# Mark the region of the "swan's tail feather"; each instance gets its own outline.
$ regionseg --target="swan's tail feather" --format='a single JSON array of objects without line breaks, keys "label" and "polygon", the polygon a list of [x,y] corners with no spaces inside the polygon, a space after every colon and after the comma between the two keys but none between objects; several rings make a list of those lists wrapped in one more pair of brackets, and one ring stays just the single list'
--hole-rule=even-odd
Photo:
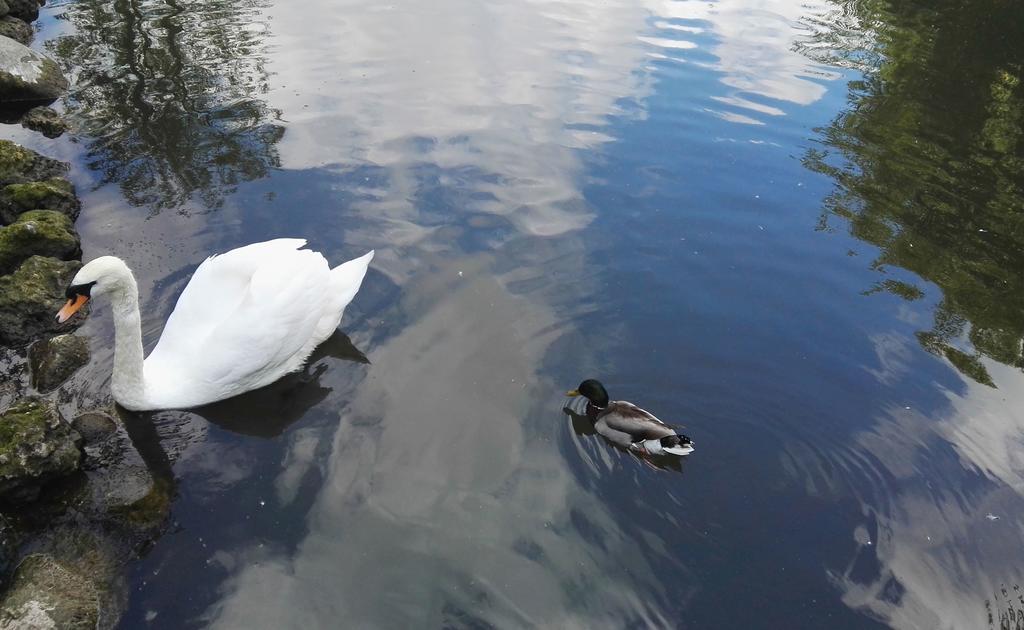
[{"label": "swan's tail feather", "polygon": [[360,257],[345,262],[331,270],[332,282],[332,288],[338,292],[341,304],[340,308],[344,309],[355,296],[359,289],[375,253],[374,249]]},{"label": "swan's tail feather", "polygon": [[375,252],[372,250],[362,256],[345,262],[331,270],[330,291],[333,298],[318,323],[314,337],[315,343],[309,349],[310,353],[314,347],[326,339],[333,333],[340,323],[346,307],[352,301],[359,290]]}]

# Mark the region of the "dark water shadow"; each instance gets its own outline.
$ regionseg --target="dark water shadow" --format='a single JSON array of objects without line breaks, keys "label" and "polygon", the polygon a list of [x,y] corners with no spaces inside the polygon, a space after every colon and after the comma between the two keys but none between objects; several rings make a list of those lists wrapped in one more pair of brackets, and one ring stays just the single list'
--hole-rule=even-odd
[{"label": "dark water shadow", "polygon": [[314,406],[326,398],[332,389],[319,384],[320,379],[329,366],[317,363],[323,358],[332,358],[357,363],[370,364],[365,354],[353,345],[348,336],[338,330],[314,351],[303,370],[287,375],[270,385],[229,399],[187,411],[154,411],[136,412],[117,407],[118,413],[128,435],[154,478],[170,482],[174,481],[173,462],[160,431],[160,426],[174,423],[167,422],[169,413],[175,419],[182,414],[198,416],[228,431],[242,435],[269,439],[280,435],[291,425],[300,419]]},{"label": "dark water shadow", "polygon": [[322,359],[328,357],[356,363],[369,364],[367,357],[353,345],[349,337],[340,331],[336,332],[316,349],[303,370],[286,376],[270,385],[232,398],[195,409],[191,412],[224,429],[242,435],[265,438],[271,438],[281,435],[287,428],[305,415],[308,410],[326,398],[332,388],[320,386],[319,378],[329,369],[327,365],[317,363]]}]

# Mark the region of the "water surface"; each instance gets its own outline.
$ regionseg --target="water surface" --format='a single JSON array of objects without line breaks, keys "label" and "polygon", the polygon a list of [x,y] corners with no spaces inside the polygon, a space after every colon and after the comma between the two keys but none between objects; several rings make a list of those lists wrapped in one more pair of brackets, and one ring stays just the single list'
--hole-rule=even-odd
[{"label": "water surface", "polygon": [[[43,30],[77,82],[65,105],[80,131],[45,149],[73,161],[86,206],[79,223],[87,258],[109,251],[125,258],[140,276],[146,344],[152,345],[190,272],[209,253],[276,236],[303,236],[335,262],[377,249],[374,266],[335,339],[304,372],[267,391],[207,409],[149,415],[176,480],[173,526],[130,570],[131,594],[122,627],[307,628],[374,627],[1010,628],[1021,608],[1024,443],[1022,162],[1022,11],[1010,3],[978,10],[950,3],[744,1],[413,2],[225,0],[76,0],[48,7]],[[616,450],[562,412],[562,391],[597,376],[612,393],[686,427],[698,450],[680,464],[655,468]],[[111,323],[102,306],[89,316],[94,358],[65,402],[69,408],[109,399]]]}]

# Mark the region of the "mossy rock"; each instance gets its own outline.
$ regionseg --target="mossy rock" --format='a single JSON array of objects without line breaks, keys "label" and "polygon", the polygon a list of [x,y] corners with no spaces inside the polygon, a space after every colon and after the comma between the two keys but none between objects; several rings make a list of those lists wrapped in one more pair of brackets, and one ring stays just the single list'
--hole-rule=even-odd
[{"label": "mossy rock", "polygon": [[21,118],[21,126],[41,133],[48,138],[57,138],[70,128],[69,124],[61,116],[58,112],[49,107],[43,106],[38,106],[27,111]]},{"label": "mossy rock", "polygon": [[39,392],[46,393],[57,388],[88,362],[90,354],[88,341],[84,338],[68,334],[38,341],[32,345],[29,351],[29,362],[32,384]]},{"label": "mossy rock", "polygon": [[[69,330],[78,324],[57,324],[55,315],[65,301],[64,292],[82,263],[75,261],[62,261],[40,256],[31,256],[12,274],[0,277],[0,344],[21,345],[38,337],[43,333]],[[80,322],[81,318],[75,318],[71,322]]]},{"label": "mossy rock", "polygon": [[53,210],[64,214],[73,221],[78,217],[80,210],[80,202],[71,183],[63,178],[51,178],[46,180],[6,185],[0,191],[0,224],[6,225],[15,221],[20,214],[28,210],[41,209]]},{"label": "mossy rock", "polygon": [[15,572],[9,589],[0,602],[0,630],[13,629],[29,629],[94,630],[99,623],[101,594],[99,587],[91,576],[83,574],[71,566],[45,554],[33,554],[23,560]]},{"label": "mossy rock", "polygon": [[70,219],[66,215],[50,210],[33,210],[21,214],[15,222],[5,227],[0,227],[0,274],[10,273],[19,267],[25,260],[34,255],[47,256],[64,260],[79,256],[81,252],[79,239]]},{"label": "mossy rock", "polygon": [[21,502],[34,499],[43,485],[52,480],[71,474],[79,468],[82,454],[78,447],[80,438],[70,425],[62,420],[52,404],[41,399],[27,398],[11,407],[0,416],[0,499],[10,502]]},{"label": "mossy rock", "polygon": [[34,36],[34,30],[31,25],[24,21],[13,16],[8,15],[0,18],[0,35],[8,37],[26,46],[30,44]]},{"label": "mossy rock", "polygon": [[[8,140],[0,140],[0,186],[46,180],[63,176],[68,170],[69,166],[65,163],[43,156],[33,151]],[[0,86],[0,98],[2,98],[2,86]]]}]

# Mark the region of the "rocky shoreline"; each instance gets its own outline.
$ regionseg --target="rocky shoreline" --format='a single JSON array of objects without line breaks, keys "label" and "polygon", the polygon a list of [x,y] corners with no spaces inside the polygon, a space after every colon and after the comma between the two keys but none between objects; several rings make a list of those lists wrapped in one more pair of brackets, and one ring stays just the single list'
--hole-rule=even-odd
[{"label": "rocky shoreline", "polygon": [[[53,317],[64,301],[63,291],[81,265],[80,239],[74,225],[82,206],[67,175],[70,166],[7,140],[0,140],[0,369],[2,373],[0,425],[0,628],[110,628],[117,622],[128,596],[121,569],[160,534],[168,520],[172,481],[153,474],[137,451],[115,410],[78,410],[73,421],[61,416],[53,395],[89,358],[89,341],[73,332],[76,323],[58,324]],[[0,0],[0,115],[5,123],[18,123],[54,139],[69,127],[48,105],[64,93],[68,86],[55,61],[28,48],[40,7],[35,0]]]}]

